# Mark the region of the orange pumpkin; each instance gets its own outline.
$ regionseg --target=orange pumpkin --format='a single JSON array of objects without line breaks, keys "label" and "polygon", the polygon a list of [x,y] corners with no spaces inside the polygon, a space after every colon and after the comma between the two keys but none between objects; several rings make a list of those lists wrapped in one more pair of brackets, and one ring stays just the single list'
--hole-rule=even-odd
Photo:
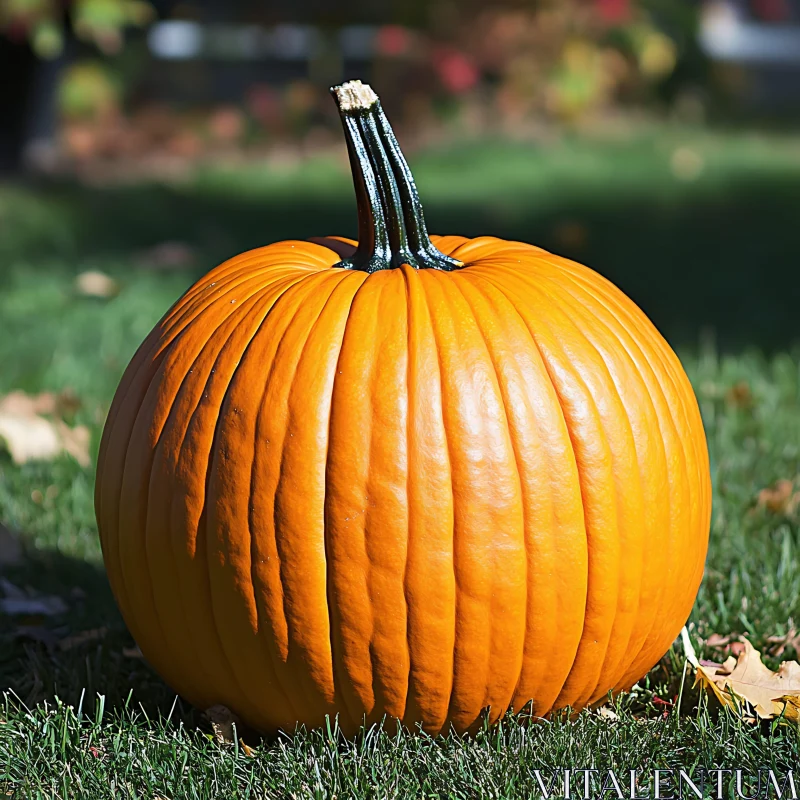
[{"label": "orange pumpkin", "polygon": [[356,81],[335,89],[351,156],[359,210],[359,245],[344,239],[281,242],[239,255],[213,270],[178,301],[141,346],[121,381],[104,430],[97,475],[96,508],[107,573],[125,620],[147,659],[176,690],[200,708],[222,703],[263,732],[317,725],[336,714],[346,732],[387,715],[430,731],[471,729],[488,706],[491,721],[530,702],[538,716],[564,706],[580,707],[633,684],[663,656],[688,616],[701,580],[709,531],[710,483],[706,443],[695,396],[676,356],[639,308],[596,272],[531,245],[492,238],[428,237],[411,175],[374,93]]}]

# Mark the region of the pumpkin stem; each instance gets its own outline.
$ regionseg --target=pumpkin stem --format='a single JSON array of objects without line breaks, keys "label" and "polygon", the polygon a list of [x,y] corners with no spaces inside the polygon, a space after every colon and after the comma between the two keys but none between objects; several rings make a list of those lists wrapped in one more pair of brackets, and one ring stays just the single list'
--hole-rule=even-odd
[{"label": "pumpkin stem", "polygon": [[334,266],[371,272],[408,264],[415,268],[458,269],[462,263],[445,255],[434,246],[429,237],[418,192],[411,172],[377,96],[370,87],[357,80],[330,89],[340,110],[353,175],[358,211],[358,247],[352,257],[341,261]]}]

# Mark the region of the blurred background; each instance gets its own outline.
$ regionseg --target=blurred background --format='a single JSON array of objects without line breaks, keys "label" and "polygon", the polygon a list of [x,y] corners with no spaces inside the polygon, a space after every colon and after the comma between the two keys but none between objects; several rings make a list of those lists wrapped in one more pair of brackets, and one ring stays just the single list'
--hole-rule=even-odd
[{"label": "blurred background", "polygon": [[157,312],[197,276],[231,254],[278,239],[355,232],[355,211],[339,124],[328,86],[357,76],[376,87],[415,170],[433,231],[471,235],[489,234],[530,241],[591,265],[631,294],[673,342],[692,346],[711,337],[721,348],[786,348],[797,336],[800,180],[800,0],[553,0],[505,2],[470,0],[272,0],[265,2],[202,0],[0,0],[0,253],[7,286],[11,274],[98,271],[110,279],[98,293],[116,294],[143,274],[165,287],[151,298]]}]

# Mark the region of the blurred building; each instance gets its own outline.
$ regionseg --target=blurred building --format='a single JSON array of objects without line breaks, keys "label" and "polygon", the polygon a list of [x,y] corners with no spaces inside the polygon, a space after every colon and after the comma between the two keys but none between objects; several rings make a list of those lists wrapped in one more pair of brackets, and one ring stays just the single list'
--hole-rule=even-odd
[{"label": "blurred building", "polygon": [[[274,0],[269,3],[210,0],[151,0],[157,15],[147,29],[126,31],[128,44],[121,70],[136,77],[126,99],[186,108],[250,103],[254,113],[268,119],[276,103],[275,90],[297,82],[299,87],[292,102],[310,104],[302,84],[319,88],[353,77],[372,77],[376,56],[390,54],[400,59],[412,49],[413,32],[425,26],[453,32],[460,15],[479,13],[489,5],[475,0],[403,0],[349,0],[340,4],[319,0]],[[769,113],[796,113],[800,106],[800,0],[675,0],[673,10],[682,8],[700,25],[689,34],[709,61],[729,71],[726,89],[744,109]],[[45,162],[57,128],[56,95],[60,75],[83,56],[97,57],[96,51],[72,37],[66,25],[67,37],[61,57],[49,60],[36,57],[27,38],[13,35],[13,27],[0,37],[0,169],[19,164],[25,152],[39,163]],[[476,81],[475,66],[459,52],[443,52],[440,65],[455,91]],[[639,6],[632,0],[584,0],[582,8],[594,5],[609,24],[617,24]],[[658,64],[673,57],[664,38],[654,37],[648,63]],[[103,93],[102,76],[85,72],[82,85]],[[235,127],[231,115],[220,117],[221,129]],[[587,60],[590,50],[575,48],[574,58]],[[532,14],[538,6],[521,2],[515,5]],[[469,37],[458,45],[469,56]],[[518,85],[526,85],[525,76],[516,76]],[[519,106],[513,91],[508,103]],[[386,79],[387,87],[399,81]]]},{"label": "blurred building", "polygon": [[742,78],[737,88],[739,99],[751,108],[769,111],[796,111],[800,105],[800,0],[713,0],[704,5],[699,33],[701,46],[710,59],[717,63],[739,66]]}]

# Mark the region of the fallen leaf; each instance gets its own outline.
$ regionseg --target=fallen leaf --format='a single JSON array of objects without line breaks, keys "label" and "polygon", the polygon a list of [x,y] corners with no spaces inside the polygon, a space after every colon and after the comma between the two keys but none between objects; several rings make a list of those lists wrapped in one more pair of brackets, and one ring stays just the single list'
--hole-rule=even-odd
[{"label": "fallen leaf", "polygon": [[784,717],[791,720],[796,721],[800,720],[800,698],[796,695],[784,695],[779,698],[780,701],[786,703],[786,708],[784,712]]},{"label": "fallen leaf", "polygon": [[742,700],[759,718],[769,719],[781,716],[793,721],[800,721],[800,665],[795,661],[783,662],[775,673],[762,663],[760,654],[747,639],[742,639],[743,648],[738,657],[730,656],[722,665],[705,666],[699,663],[695,666],[697,681],[712,692],[723,705],[742,711]]},{"label": "fallen leaf", "polygon": [[249,747],[240,737],[239,742],[245,754],[249,757],[254,757],[256,753],[254,749]]},{"label": "fallen leaf", "polygon": [[15,639],[23,639],[42,644],[48,651],[54,651],[58,641],[58,636],[56,632],[40,625],[24,625],[16,628],[13,633]]},{"label": "fallen leaf", "polygon": [[36,395],[29,395],[24,392],[17,390],[11,392],[0,399],[0,410],[5,412],[24,416],[29,415],[53,415],[62,416],[72,414],[82,406],[81,401],[73,389],[68,387],[57,393],[49,392],[43,392]]},{"label": "fallen leaf", "polygon": [[724,636],[714,633],[706,640],[706,645],[714,649],[721,650],[725,653],[737,656],[743,651],[744,645],[737,636],[733,635]]},{"label": "fallen leaf", "polygon": [[61,391],[56,396],[56,411],[61,417],[74,415],[75,412],[82,407],[82,401],[71,387],[67,387]]},{"label": "fallen leaf", "polygon": [[48,419],[59,411],[58,396],[51,393],[29,396],[22,392],[13,392],[0,399],[0,436],[15,463],[20,464],[36,460],[52,460],[64,451],[85,467],[90,464],[89,453],[90,433],[88,427],[81,425],[71,427],[59,418]]},{"label": "fallen leaf", "polygon": [[22,464],[32,460],[52,460],[63,450],[54,424],[42,417],[33,416],[25,417],[0,413],[0,439],[4,440],[6,447],[15,463]]},{"label": "fallen leaf", "polygon": [[618,719],[618,715],[610,708],[607,706],[600,706],[597,710],[597,714],[602,717],[608,720],[613,721]]},{"label": "fallen leaf", "polygon": [[698,660],[696,653],[689,636],[688,630],[685,625],[681,632],[681,638],[683,647],[687,662],[695,669],[695,685],[699,684],[714,695],[720,703],[724,705],[728,703],[726,696],[722,694],[719,688],[713,679],[717,669],[724,665],[713,662]]},{"label": "fallen leaf", "polygon": [[742,654],[745,650],[745,644],[742,640],[733,642],[729,645],[727,649],[733,656],[737,657]]},{"label": "fallen leaf", "polygon": [[767,638],[767,642],[774,646],[768,648],[767,652],[774,657],[778,658],[784,653],[787,648],[794,649],[795,653],[800,654],[800,634],[790,620],[787,633],[783,635],[774,635]]},{"label": "fallen leaf", "polygon": [[119,284],[113,278],[100,271],[93,270],[80,273],[75,280],[75,289],[80,295],[106,299],[115,296],[119,293]]},{"label": "fallen leaf", "polygon": [[23,557],[23,548],[18,536],[12,531],[0,522],[0,566],[17,566],[22,563]]},{"label": "fallen leaf", "polygon": [[51,392],[43,392],[37,395],[29,395],[21,391],[13,391],[0,399],[0,412],[21,416],[40,415],[52,415],[56,413],[58,404],[57,395]]},{"label": "fallen leaf", "polygon": [[770,487],[760,490],[757,497],[757,508],[763,508],[773,514],[792,515],[800,503],[800,492],[794,492],[794,481],[787,479],[780,479]]},{"label": "fallen leaf", "polygon": [[190,245],[180,241],[165,241],[138,254],[135,258],[136,265],[141,268],[158,270],[183,269],[193,264],[196,260],[196,254]]},{"label": "fallen leaf", "polygon": [[676,149],[672,154],[670,161],[670,168],[675,178],[682,181],[692,181],[698,178],[704,169],[705,165],[705,161],[703,157],[693,149],[684,146]]},{"label": "fallen leaf", "polygon": [[570,219],[561,221],[555,228],[553,232],[555,238],[560,246],[570,249],[580,249],[585,246],[588,236],[588,232],[586,226],[579,221]]},{"label": "fallen leaf", "polygon": [[205,710],[204,714],[211,724],[214,734],[214,736],[218,743],[232,743],[235,739],[234,725],[238,724],[239,720],[225,705],[215,705]]},{"label": "fallen leaf", "polygon": [[104,638],[108,632],[106,626],[93,629],[85,630],[62,638],[58,643],[59,650],[68,651],[72,649]]},{"label": "fallen leaf", "polygon": [[56,420],[56,428],[60,438],[62,449],[74,458],[81,466],[86,467],[90,464],[89,452],[90,434],[88,427],[81,425],[71,427],[60,420]]},{"label": "fallen leaf", "polygon": [[69,609],[62,598],[54,595],[45,596],[26,592],[13,584],[5,578],[0,577],[0,586],[6,596],[0,600],[0,612],[10,616],[53,616],[64,613]]},{"label": "fallen leaf", "polygon": [[728,405],[735,408],[744,409],[752,408],[754,404],[754,400],[750,384],[746,381],[739,381],[727,390],[725,396],[725,400]]}]

